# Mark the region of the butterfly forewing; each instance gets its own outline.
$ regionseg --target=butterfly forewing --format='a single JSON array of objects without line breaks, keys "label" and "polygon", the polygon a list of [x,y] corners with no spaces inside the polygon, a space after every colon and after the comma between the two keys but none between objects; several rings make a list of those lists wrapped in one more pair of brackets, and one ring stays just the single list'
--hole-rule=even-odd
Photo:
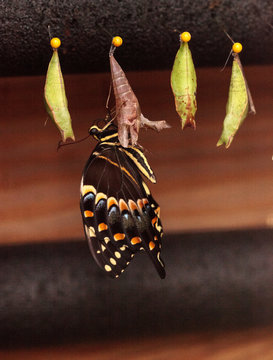
[{"label": "butterfly forewing", "polygon": [[[118,277],[128,265],[138,250],[145,250],[154,264],[161,278],[165,277],[164,264],[160,258],[162,229],[159,213],[159,207],[152,197],[148,188],[144,182],[134,161],[128,156],[119,143],[100,142],[91,155],[84,169],[81,186],[81,209],[86,236],[88,240],[91,252],[98,265],[112,277]],[[147,162],[147,168],[150,168]]]}]

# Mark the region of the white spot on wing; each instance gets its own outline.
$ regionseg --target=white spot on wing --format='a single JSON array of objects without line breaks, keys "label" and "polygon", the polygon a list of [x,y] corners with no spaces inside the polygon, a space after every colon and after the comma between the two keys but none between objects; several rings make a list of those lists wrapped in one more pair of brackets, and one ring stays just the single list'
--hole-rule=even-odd
[{"label": "white spot on wing", "polygon": [[108,237],[104,237],[105,244],[107,244],[110,240],[110,238]]},{"label": "white spot on wing", "polygon": [[146,194],[150,195],[150,191],[148,187],[144,181],[143,180],[142,184],[146,192]]},{"label": "white spot on wing", "polygon": [[164,263],[163,265],[161,258],[160,257],[160,252],[157,253],[157,258],[160,263],[162,266],[163,267],[164,267]]},{"label": "white spot on wing", "polygon": [[121,258],[121,254],[117,251],[115,253],[116,258]]},{"label": "white spot on wing", "polygon": [[110,258],[110,261],[112,265],[116,265],[116,260],[114,258]]},{"label": "white spot on wing", "polygon": [[88,228],[89,234],[90,237],[95,237],[95,231],[94,227],[90,227]]},{"label": "white spot on wing", "polygon": [[158,225],[158,222],[156,222],[155,226],[158,232],[160,233],[162,230],[162,226]]},{"label": "white spot on wing", "polygon": [[112,270],[110,265],[105,265],[104,267],[107,272],[110,272]]}]

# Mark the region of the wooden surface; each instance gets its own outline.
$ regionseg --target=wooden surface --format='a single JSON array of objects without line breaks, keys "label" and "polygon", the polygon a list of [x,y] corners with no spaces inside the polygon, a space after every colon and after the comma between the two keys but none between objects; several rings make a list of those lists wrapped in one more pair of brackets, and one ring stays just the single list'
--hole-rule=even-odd
[{"label": "wooden surface", "polygon": [[[273,148],[272,95],[273,91],[272,66],[245,68],[246,74],[256,107],[257,116],[249,115],[228,150],[215,147],[222,128],[230,78],[230,67],[221,72],[217,69],[198,69],[198,93],[197,130],[187,129],[182,132],[170,88],[168,71],[128,73],[128,78],[139,99],[144,115],[152,120],[166,119],[173,127],[160,133],[141,130],[140,143],[147,151],[148,158],[156,174],[158,183],[150,186],[154,196],[161,206],[163,226],[166,232],[273,226],[273,188],[272,159]],[[0,242],[7,244],[22,242],[81,238],[83,234],[79,206],[79,186],[82,169],[96,143],[90,139],[82,143],[55,151],[60,136],[50,119],[44,127],[47,117],[43,104],[43,93],[44,77],[0,78],[1,137],[0,218]],[[64,76],[76,139],[85,136],[92,121],[105,116],[105,104],[109,83],[109,74]]]},{"label": "wooden surface", "polygon": [[49,360],[53,359],[64,360],[85,360],[89,359],[100,360],[182,360],[180,359],[190,360],[272,360],[273,356],[273,328],[260,329],[222,333],[187,334],[161,338],[137,339],[130,341],[126,340],[118,342],[113,342],[109,341],[74,345],[43,348],[24,349],[0,351],[0,356],[1,360]]}]

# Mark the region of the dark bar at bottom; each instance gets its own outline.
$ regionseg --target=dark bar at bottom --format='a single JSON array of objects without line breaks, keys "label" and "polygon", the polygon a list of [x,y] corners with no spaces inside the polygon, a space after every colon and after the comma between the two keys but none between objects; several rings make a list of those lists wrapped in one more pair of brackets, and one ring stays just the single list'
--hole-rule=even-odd
[{"label": "dark bar at bottom", "polygon": [[135,257],[129,266],[119,279],[112,279],[99,269],[91,257],[87,244],[83,241],[71,241],[67,242],[0,247],[0,345],[6,347],[29,345],[54,344],[75,341],[103,339],[121,339],[139,336],[169,334],[191,330],[218,329],[228,329],[273,324],[273,230],[250,230],[243,231],[166,235],[163,245],[162,257],[166,265],[167,276],[165,280],[160,279],[147,256],[143,253]]}]

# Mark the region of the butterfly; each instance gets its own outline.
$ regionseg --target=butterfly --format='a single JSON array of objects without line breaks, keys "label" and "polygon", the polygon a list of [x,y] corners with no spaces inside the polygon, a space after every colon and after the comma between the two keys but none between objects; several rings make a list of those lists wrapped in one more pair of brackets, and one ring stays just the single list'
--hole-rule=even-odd
[{"label": "butterfly", "polygon": [[163,231],[160,219],[160,207],[153,198],[148,187],[141,176],[143,175],[153,183],[157,182],[155,176],[142,150],[136,146],[122,147],[118,139],[118,129],[112,122],[108,122],[102,129],[97,125],[93,125],[89,130],[89,134],[99,141],[84,167],[80,189],[80,205],[85,234],[92,254],[98,266],[113,278],[117,278],[123,272],[137,252],[144,250],[152,261],[160,277],[165,278],[164,264],[160,257]]}]

